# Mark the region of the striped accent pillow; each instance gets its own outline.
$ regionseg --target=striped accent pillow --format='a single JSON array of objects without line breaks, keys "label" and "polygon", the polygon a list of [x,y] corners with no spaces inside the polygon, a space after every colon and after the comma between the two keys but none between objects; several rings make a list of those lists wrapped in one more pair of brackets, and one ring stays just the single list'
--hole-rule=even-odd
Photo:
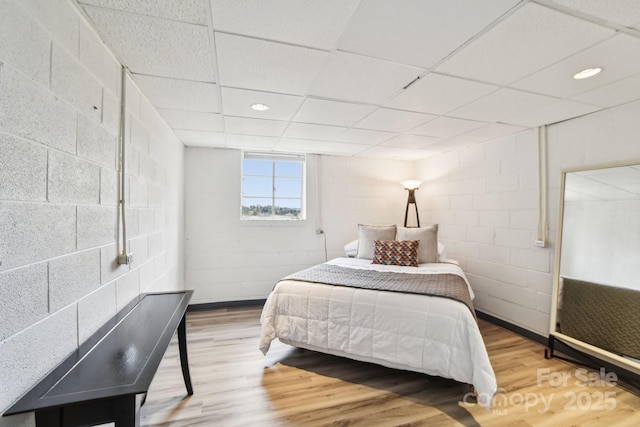
[{"label": "striped accent pillow", "polygon": [[419,241],[411,240],[404,240],[400,241],[392,240],[375,240],[374,247],[373,264],[396,265],[418,267],[418,251]]}]

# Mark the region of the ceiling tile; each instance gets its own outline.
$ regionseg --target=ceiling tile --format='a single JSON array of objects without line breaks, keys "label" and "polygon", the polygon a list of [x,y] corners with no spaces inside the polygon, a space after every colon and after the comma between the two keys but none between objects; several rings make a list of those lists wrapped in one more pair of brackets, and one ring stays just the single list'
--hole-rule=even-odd
[{"label": "ceiling tile", "polygon": [[219,79],[221,85],[234,87],[299,95],[303,95],[307,93],[314,78],[327,57],[329,53],[317,50],[220,33],[215,33],[216,45],[218,56]]},{"label": "ceiling tile", "polygon": [[355,127],[359,128],[395,132],[403,132],[408,131],[413,128],[437,117],[436,115],[425,114],[407,111],[403,111],[385,108],[380,108],[356,124]]},{"label": "ceiling tile", "polygon": [[528,3],[508,18],[504,20],[457,53],[436,69],[441,72],[502,85],[509,84],[613,35],[614,31],[549,9],[532,3]]},{"label": "ceiling tile", "polygon": [[390,107],[435,114],[444,114],[456,108],[481,97],[498,89],[498,86],[475,82],[469,80],[442,75],[430,72],[385,104]]},{"label": "ceiling tile", "polygon": [[226,146],[227,148],[248,149],[274,150],[279,140],[277,137],[270,137],[246,135],[227,134],[227,141]]},{"label": "ceiling tile", "polygon": [[[304,98],[297,96],[279,94],[275,93],[222,87],[221,92],[223,111],[225,115],[260,118],[278,120],[290,120],[300,106]],[[256,103],[261,103],[268,106],[270,110],[264,111],[257,111],[252,109],[251,105]]]},{"label": "ceiling tile", "polygon": [[218,132],[213,132],[189,130],[173,130],[178,139],[188,146],[217,147],[224,147],[225,141],[224,133]]},{"label": "ceiling tile", "polygon": [[288,138],[323,140],[333,140],[347,129],[343,127],[328,126],[315,124],[297,123],[291,123],[285,132],[284,136]]},{"label": "ceiling tile", "polygon": [[626,26],[631,26],[640,23],[640,10],[637,0],[616,0],[612,1],[594,0],[553,0],[554,3],[615,23]]},{"label": "ceiling tile", "polygon": [[135,73],[199,81],[215,82],[213,71],[212,50],[209,41],[208,27],[131,14],[90,7],[85,7],[87,14],[105,42],[112,48],[127,67]]},{"label": "ceiling tile", "polygon": [[309,153],[339,155],[356,155],[371,146],[366,145],[346,143],[325,141],[289,138],[282,138],[277,145],[277,150]]},{"label": "ceiling tile", "polygon": [[315,96],[375,104],[381,103],[396,93],[424,72],[423,69],[343,52],[333,51],[311,86],[310,94]]},{"label": "ceiling tile", "polygon": [[162,117],[170,127],[175,129],[192,130],[217,131],[223,131],[224,129],[222,115],[217,113],[164,109],[157,109]]},{"label": "ceiling tile", "polygon": [[416,128],[411,131],[414,134],[442,138],[448,138],[486,125],[486,123],[468,120],[446,117],[440,117],[436,119]]},{"label": "ceiling tile", "polygon": [[597,111],[601,109],[601,107],[576,102],[569,100],[561,100],[556,102],[535,110],[530,111],[526,113],[507,118],[505,122],[532,127],[555,123]]},{"label": "ceiling tile", "polygon": [[78,0],[78,3],[85,5],[91,5],[111,9],[119,10],[128,12],[171,20],[203,25],[207,25],[207,12],[206,3],[201,0],[189,0],[185,1],[165,0],[156,0],[152,1],[144,0]]},{"label": "ceiling tile", "polygon": [[163,108],[181,110],[209,112],[219,112],[220,108],[219,95],[215,84],[141,75],[133,75],[134,80],[141,90],[156,108]]},{"label": "ceiling tile", "polygon": [[450,115],[452,116],[489,122],[501,122],[510,123],[505,121],[506,118],[530,112],[546,105],[554,103],[558,99],[550,97],[506,88],[498,91],[451,112]]},{"label": "ceiling tile", "polygon": [[249,118],[224,116],[225,130],[229,133],[263,136],[269,136],[278,137],[282,135],[288,124],[287,122],[283,121]]},{"label": "ceiling tile", "polygon": [[571,98],[576,101],[607,107],[623,104],[640,99],[640,73],[633,76],[599,88],[584,93]]},{"label": "ceiling tile", "polygon": [[[511,85],[513,87],[549,95],[561,97],[569,97],[607,84],[640,72],[640,39],[624,34],[620,34],[614,37],[540,71]],[[575,73],[584,69],[591,68],[596,66],[603,67],[603,72],[591,78],[579,80],[571,78]]]},{"label": "ceiling tile", "polygon": [[342,50],[393,61],[428,68],[434,65],[518,3],[518,0],[503,0],[487,2],[482,0],[443,0],[435,1],[413,0],[369,0],[362,3],[352,19],[339,48]]},{"label": "ceiling tile", "polygon": [[426,157],[430,154],[425,151],[408,149],[396,147],[380,146],[374,146],[363,151],[358,154],[358,157],[367,157],[388,159],[397,160],[405,160],[410,161]]},{"label": "ceiling tile", "polygon": [[357,6],[360,0],[272,0],[268,1],[260,0],[211,0],[214,30],[267,39],[328,50],[334,48]]},{"label": "ceiling tile", "polygon": [[313,123],[349,127],[374,110],[374,106],[344,102],[333,101],[311,98],[307,98],[293,120],[297,122]]},{"label": "ceiling tile", "polygon": [[482,142],[500,138],[517,133],[521,132],[527,129],[527,127],[518,126],[496,123],[492,123],[487,125],[465,133],[459,136],[470,141]]},{"label": "ceiling tile", "polygon": [[366,144],[370,144],[371,145],[380,143],[397,135],[396,133],[359,129],[350,129],[337,137],[335,141]]},{"label": "ceiling tile", "polygon": [[450,151],[461,148],[467,147],[471,145],[478,143],[472,139],[463,137],[465,135],[460,135],[432,144],[423,150],[428,151],[428,155],[432,155],[434,153],[441,153]]},{"label": "ceiling tile", "polygon": [[396,137],[383,142],[380,145],[392,147],[397,147],[411,149],[417,149],[426,147],[437,142],[441,140],[441,138],[415,135],[398,135]]}]

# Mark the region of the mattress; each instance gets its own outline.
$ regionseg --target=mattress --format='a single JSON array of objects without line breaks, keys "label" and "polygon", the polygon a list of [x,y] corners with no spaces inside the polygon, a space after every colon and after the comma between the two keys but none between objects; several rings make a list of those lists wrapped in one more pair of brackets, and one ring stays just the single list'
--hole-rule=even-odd
[{"label": "mattress", "polygon": [[[487,409],[497,388],[495,376],[476,319],[465,304],[450,299],[433,296],[338,286],[284,279],[278,283],[268,297],[261,316],[262,329],[259,347],[264,354],[268,352],[271,342],[277,338],[285,344],[362,361],[375,363],[392,368],[408,370],[452,379],[474,385],[480,403]],[[418,267],[375,265],[369,260],[349,258],[338,258],[327,263],[351,268],[426,274],[456,274],[464,279],[473,298],[473,292],[459,265],[452,263],[438,263],[422,264]]]}]

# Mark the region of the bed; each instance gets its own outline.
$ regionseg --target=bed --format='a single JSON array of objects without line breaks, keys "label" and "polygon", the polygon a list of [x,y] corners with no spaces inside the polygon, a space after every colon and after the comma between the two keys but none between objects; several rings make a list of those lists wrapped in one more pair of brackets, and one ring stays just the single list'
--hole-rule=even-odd
[{"label": "bed", "polygon": [[[472,307],[452,298],[415,293],[411,287],[408,292],[396,289],[392,291],[378,289],[374,286],[357,287],[323,283],[304,270],[302,275],[296,274],[279,281],[268,297],[261,316],[262,330],[259,348],[266,355],[272,341],[277,338],[283,343],[311,350],[378,364],[392,368],[407,370],[448,378],[473,385],[480,404],[489,410],[492,397],[496,391],[496,379]],[[473,292],[461,268],[454,262],[421,263],[416,267],[372,264],[371,259],[345,258],[335,259],[320,265],[322,269],[356,275],[363,274],[369,278],[390,273],[400,280],[421,275],[435,282],[454,277],[462,280],[470,298],[473,299]]]}]

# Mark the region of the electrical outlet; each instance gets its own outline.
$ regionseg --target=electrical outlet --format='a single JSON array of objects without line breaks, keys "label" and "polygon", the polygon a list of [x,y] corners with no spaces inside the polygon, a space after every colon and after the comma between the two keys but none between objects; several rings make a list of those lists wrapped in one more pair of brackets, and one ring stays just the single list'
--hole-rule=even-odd
[{"label": "electrical outlet", "polygon": [[539,247],[541,248],[546,247],[546,242],[543,240],[536,240],[534,241],[534,245],[535,247]]},{"label": "electrical outlet", "polygon": [[118,264],[123,265],[127,265],[132,263],[133,261],[133,253],[128,253],[126,254],[120,254],[118,257]]},{"label": "electrical outlet", "polygon": [[320,235],[325,233],[324,232],[322,229],[317,229],[316,232],[316,234]]}]

